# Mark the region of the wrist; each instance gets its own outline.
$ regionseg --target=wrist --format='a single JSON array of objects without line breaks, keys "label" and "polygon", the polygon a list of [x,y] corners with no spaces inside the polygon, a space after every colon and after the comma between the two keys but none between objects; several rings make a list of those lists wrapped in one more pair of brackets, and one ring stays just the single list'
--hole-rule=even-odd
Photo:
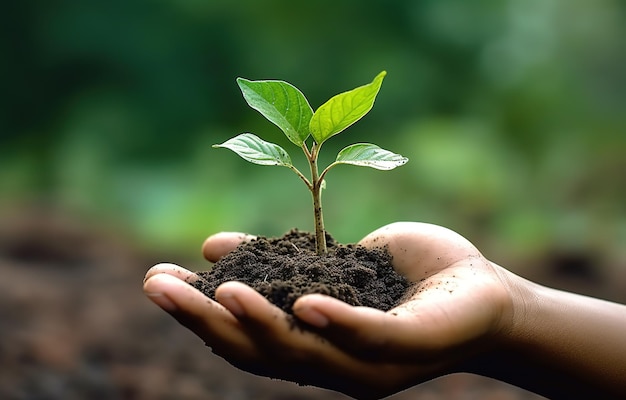
[{"label": "wrist", "polygon": [[541,394],[546,394],[544,388],[540,388],[535,385],[537,377],[532,371],[537,372],[534,358],[537,351],[529,339],[532,335],[532,327],[536,322],[538,308],[541,303],[541,287],[497,265],[492,263],[494,269],[503,287],[506,294],[501,300],[501,313],[490,336],[482,340],[485,344],[477,353],[463,364],[464,371],[498,380]]},{"label": "wrist", "polygon": [[502,366],[512,367],[515,363],[513,354],[518,351],[523,342],[521,338],[525,336],[528,328],[529,315],[534,314],[535,302],[538,295],[534,292],[538,289],[535,284],[491,262],[496,279],[498,283],[493,291],[491,300],[496,306],[497,311],[491,328],[472,345],[472,350],[458,367],[458,372],[466,372],[480,375],[509,382],[504,375],[508,373],[503,370]]},{"label": "wrist", "polygon": [[622,338],[626,328],[626,306],[550,288],[531,282],[500,267],[493,265],[509,294],[491,344],[476,357],[469,361],[467,371],[507,382],[553,399],[586,398],[624,398],[626,390],[623,380],[626,373],[626,341]]},{"label": "wrist", "polygon": [[506,348],[519,346],[523,338],[527,337],[530,323],[538,314],[538,308],[541,303],[540,299],[542,296],[541,291],[542,287],[507,270],[499,266],[495,265],[494,266],[508,294],[508,298],[503,310],[497,334],[497,342]]}]

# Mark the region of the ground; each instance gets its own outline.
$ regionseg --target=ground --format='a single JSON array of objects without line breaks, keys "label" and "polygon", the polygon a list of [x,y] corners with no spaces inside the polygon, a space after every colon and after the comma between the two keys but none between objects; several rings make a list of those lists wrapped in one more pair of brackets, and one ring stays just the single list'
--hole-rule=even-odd
[{"label": "ground", "polygon": [[[45,208],[30,208],[6,213],[0,220],[0,368],[0,399],[103,399],[205,399],[265,399],[324,400],[347,399],[341,394],[258,377],[238,370],[210,352],[199,339],[144,297],[141,286],[145,271],[153,264],[162,261],[184,262],[184,257],[139,249],[132,245],[133,240],[117,230],[105,229],[86,218]],[[535,395],[502,383],[471,375],[458,374],[432,381],[391,397],[395,400],[420,399],[539,399]]]}]

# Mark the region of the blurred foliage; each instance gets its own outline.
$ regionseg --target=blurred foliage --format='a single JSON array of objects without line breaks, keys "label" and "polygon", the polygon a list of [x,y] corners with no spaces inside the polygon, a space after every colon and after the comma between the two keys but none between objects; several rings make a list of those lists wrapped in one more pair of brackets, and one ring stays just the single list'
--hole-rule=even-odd
[{"label": "blurred foliage", "polygon": [[124,224],[146,242],[195,252],[206,235],[221,230],[241,230],[268,235],[280,234],[294,226],[310,231],[313,226],[308,194],[290,170],[272,167],[255,168],[229,153],[210,149],[212,145],[246,130],[289,148],[280,131],[246,106],[234,78],[286,80],[302,90],[315,108],[334,94],[369,82],[379,70],[389,71],[375,107],[362,122],[327,143],[329,154],[354,141],[371,141],[410,157],[407,166],[389,173],[344,166],[330,172],[325,197],[327,228],[341,241],[352,242],[381,225],[400,219],[434,222],[456,229],[496,255],[529,255],[552,248],[596,249],[622,258],[626,241],[626,50],[626,3],[618,0],[401,0],[345,1],[163,0],[54,1],[31,0],[4,4],[0,13],[2,97],[0,112],[0,205],[36,200],[56,204]]}]

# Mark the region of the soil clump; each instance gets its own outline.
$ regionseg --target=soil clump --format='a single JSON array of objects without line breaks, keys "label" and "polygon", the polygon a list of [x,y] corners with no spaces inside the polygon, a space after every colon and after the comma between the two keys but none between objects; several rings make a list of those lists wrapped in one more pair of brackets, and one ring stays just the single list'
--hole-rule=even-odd
[{"label": "soil clump", "polygon": [[313,234],[293,229],[281,237],[273,238],[260,237],[249,242],[241,244],[238,248],[218,261],[211,270],[198,272],[199,279],[192,285],[214,300],[215,291],[220,284],[233,280],[242,282],[250,286],[288,314],[292,314],[292,307],[296,299],[305,294],[317,293],[332,296],[351,305],[371,307],[386,311],[400,303],[410,284],[404,277],[396,273],[392,266],[392,257],[384,248],[370,249],[355,244],[345,245],[339,244],[328,233],[326,237],[328,254],[324,256],[317,256],[315,249],[315,238]]}]

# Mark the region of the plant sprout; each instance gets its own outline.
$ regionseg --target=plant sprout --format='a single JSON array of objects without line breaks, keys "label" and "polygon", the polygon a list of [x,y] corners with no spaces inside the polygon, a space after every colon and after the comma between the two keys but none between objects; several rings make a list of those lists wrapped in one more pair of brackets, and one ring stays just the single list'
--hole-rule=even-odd
[{"label": "plant sprout", "polygon": [[[318,157],[322,145],[331,137],[341,132],[356,122],[371,110],[386,73],[384,70],[376,76],[372,82],[335,96],[322,105],[314,112],[303,94],[294,86],[284,81],[270,80],[254,81],[238,78],[237,82],[247,103],[280,128],[290,141],[302,149],[310,166],[309,179],[294,166],[288,153],[279,145],[265,141],[251,133],[244,133],[214,146],[230,149],[247,161],[261,165],[276,165],[290,168],[304,182],[312,195],[314,212],[316,247],[317,255],[324,255],[327,251],[321,201],[321,192],[325,184],[324,178],[330,169],[340,164],[347,164],[370,167],[381,170],[389,170],[406,163],[409,159],[369,143],[358,143],[347,146],[338,153],[335,161],[319,172]],[[312,137],[311,145],[307,144],[308,137]]]}]

